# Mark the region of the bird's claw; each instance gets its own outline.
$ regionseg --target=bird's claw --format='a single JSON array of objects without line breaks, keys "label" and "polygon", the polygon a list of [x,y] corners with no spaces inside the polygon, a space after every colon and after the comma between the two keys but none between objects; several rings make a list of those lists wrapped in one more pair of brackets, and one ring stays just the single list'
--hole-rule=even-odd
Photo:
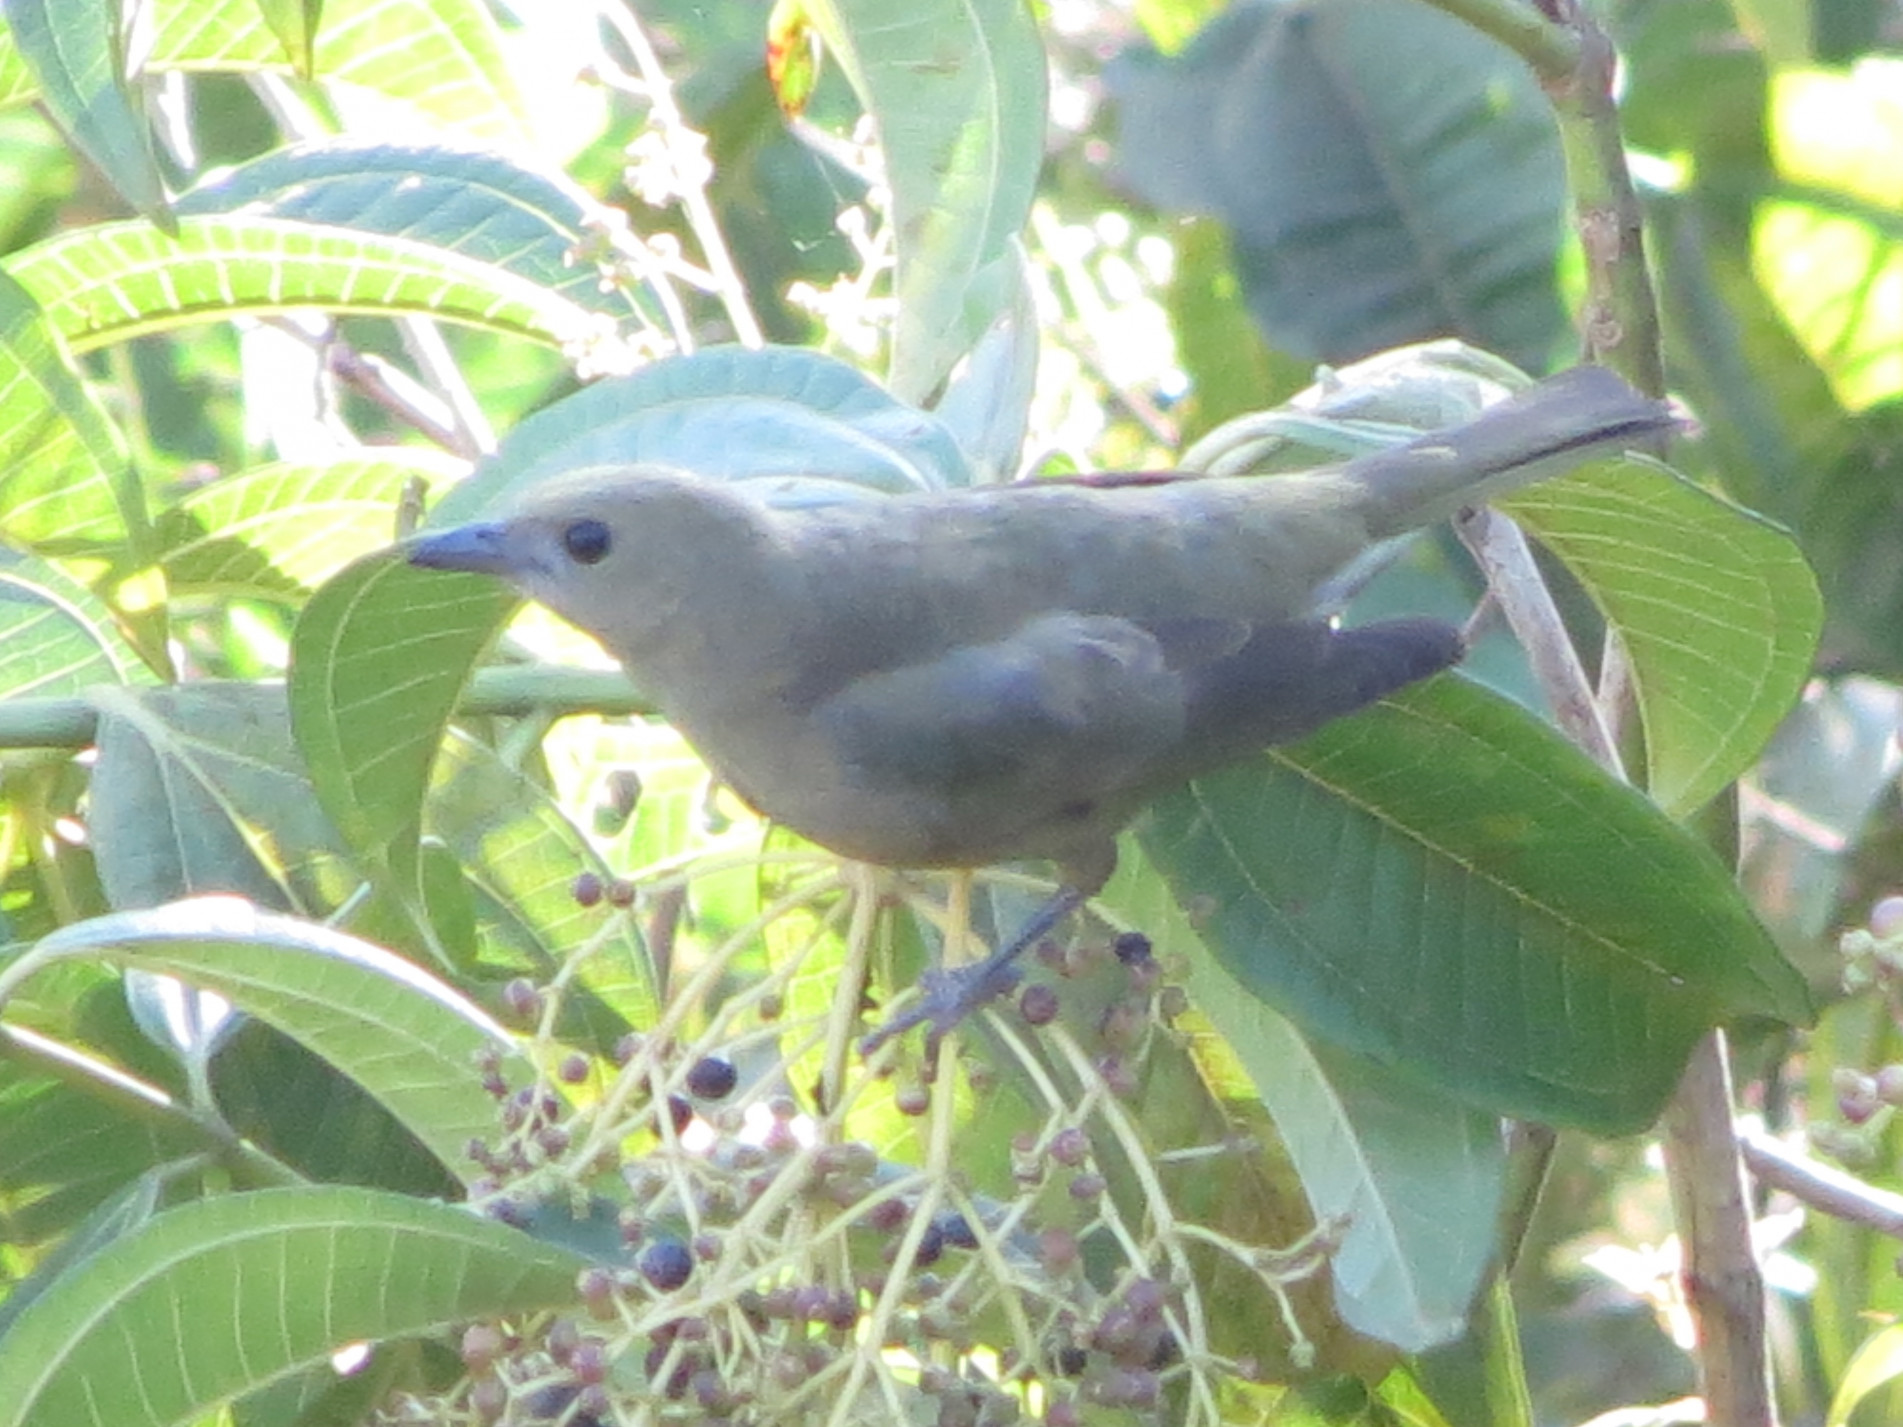
[{"label": "bird's claw", "polygon": [[920,980],[918,999],[860,1040],[860,1053],[868,1057],[886,1042],[921,1024],[930,1023],[926,1044],[927,1063],[935,1062],[939,1041],[973,1012],[989,1001],[1012,991],[1023,977],[1014,957],[994,957],[956,968],[939,968],[926,971]]}]

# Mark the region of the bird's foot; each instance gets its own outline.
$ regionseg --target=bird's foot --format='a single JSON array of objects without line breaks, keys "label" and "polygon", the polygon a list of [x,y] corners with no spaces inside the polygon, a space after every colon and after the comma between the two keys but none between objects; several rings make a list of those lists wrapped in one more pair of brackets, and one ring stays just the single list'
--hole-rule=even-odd
[{"label": "bird's foot", "polygon": [[930,1023],[926,1044],[926,1066],[935,1066],[938,1046],[943,1036],[989,1000],[1012,991],[1023,977],[1016,964],[1024,952],[1086,901],[1086,893],[1065,885],[1043,904],[1013,939],[979,962],[954,968],[937,968],[921,976],[919,999],[859,1041],[862,1055],[870,1056],[884,1043],[920,1024]]},{"label": "bird's foot", "polygon": [[1016,964],[1019,947],[1010,947],[981,961],[954,968],[935,968],[921,976],[917,999],[860,1040],[861,1055],[869,1056],[885,1043],[918,1025],[930,1023],[926,1043],[927,1064],[935,1061],[939,1041],[967,1017],[989,1001],[1012,991],[1023,977]]}]

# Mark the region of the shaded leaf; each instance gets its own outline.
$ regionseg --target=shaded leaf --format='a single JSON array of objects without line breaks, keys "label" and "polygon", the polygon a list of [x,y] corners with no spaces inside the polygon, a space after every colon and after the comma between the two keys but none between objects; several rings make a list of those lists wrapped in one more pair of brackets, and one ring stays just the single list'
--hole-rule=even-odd
[{"label": "shaded leaf", "polygon": [[[1140,849],[1127,847],[1100,901],[1152,937],[1160,955],[1185,962],[1192,1003],[1217,1034],[1191,1035],[1188,1048],[1202,1071],[1230,1102],[1258,1099],[1294,1169],[1313,1220],[1328,1223],[1338,1246],[1328,1259],[1335,1313],[1352,1330],[1412,1352],[1460,1334],[1471,1302],[1494,1257],[1505,1157],[1497,1119],[1356,1056],[1308,1039],[1213,958]],[[1251,1155],[1236,1167],[1220,1161],[1197,1171],[1225,1182],[1207,1197],[1230,1224],[1241,1201],[1259,1193],[1269,1167]],[[1278,1241],[1291,1238],[1285,1222]]]},{"label": "shaded leaf", "polygon": [[102,601],[56,567],[31,557],[0,552],[0,698],[73,696],[97,684],[151,682],[157,678],[124,637]]},{"label": "shaded leaf", "polygon": [[93,1256],[34,1303],[0,1342],[0,1377],[11,1385],[0,1420],[8,1427],[170,1427],[355,1342],[421,1333],[475,1317],[523,1313],[572,1302],[582,1258],[456,1208],[360,1188],[299,1188],[227,1196],[172,1209],[121,1240],[115,1253]]},{"label": "shaded leaf", "polygon": [[222,892],[243,896],[262,906],[319,918],[338,908],[358,884],[294,746],[282,687],[201,682],[147,690],[97,690],[91,699],[100,714],[97,764],[91,784],[89,827],[101,880],[111,905],[119,911],[150,907],[195,894]]},{"label": "shaded leaf", "polygon": [[1004,294],[987,306],[1000,313],[989,330],[978,340],[963,368],[952,380],[932,411],[954,436],[972,466],[974,483],[1010,481],[1018,474],[1035,389],[1039,352],[1039,332],[1036,307],[1027,273],[1027,260],[1020,246],[1013,244],[1011,251],[982,276],[996,279]]},{"label": "shaded leaf", "polygon": [[1456,335],[1540,371],[1565,330],[1555,279],[1564,193],[1561,157],[1549,105],[1523,62],[1455,17],[1405,0],[1253,0],[1229,7],[1173,62],[1133,51],[1111,78],[1119,101],[1119,162],[1125,178],[1143,199],[1166,210],[1212,213],[1234,230],[1236,264],[1252,310],[1272,345],[1306,360],[1340,362],[1432,335]]},{"label": "shaded leaf", "polygon": [[315,41],[321,21],[324,0],[257,0],[258,7],[270,29],[282,45],[294,68],[306,79],[314,77],[315,59]]},{"label": "shaded leaf", "polygon": [[1532,716],[1456,677],[1442,677],[1159,802],[1139,828],[1144,847],[1171,884],[1212,952],[1243,987],[1288,1014],[1303,1031],[1405,1072],[1476,1108],[1609,1134],[1645,1128],[1675,1086],[1690,1048],[1715,1022],[1750,1013],[1801,1022],[1810,1016],[1806,986],[1776,949],[1716,858],[1635,791],[1613,782]]},{"label": "shaded leaf", "polygon": [[148,125],[127,72],[124,17],[138,12],[113,0],[9,0],[5,13],[8,31],[33,77],[46,108],[69,140],[91,160],[127,204],[169,231],[173,224]]},{"label": "shaded leaf", "polygon": [[373,866],[396,870],[414,896],[414,860],[424,796],[443,731],[477,658],[518,596],[491,579],[415,569],[393,552],[379,552],[350,566],[313,595],[294,628],[289,693],[293,729],[319,800],[355,855]]},{"label": "shaded leaf", "polygon": [[121,510],[120,501],[136,499],[124,478],[128,460],[118,430],[79,381],[37,302],[21,285],[0,272],[0,522],[14,541],[63,549],[77,542],[103,542],[123,537],[128,527],[138,534],[144,517],[142,509]]},{"label": "shaded leaf", "polygon": [[591,1034],[604,1053],[625,1030],[653,1025],[660,1015],[657,982],[644,944],[628,917],[614,917],[604,926],[605,908],[581,908],[572,893],[576,876],[589,871],[605,882],[614,872],[543,788],[507,765],[492,749],[454,735],[444,744],[426,812],[426,830],[441,838],[463,868],[475,900],[482,954],[512,968],[526,961],[544,980],[586,945],[591,952],[574,977],[568,998],[590,997],[610,1014],[585,1006],[582,1010]]}]

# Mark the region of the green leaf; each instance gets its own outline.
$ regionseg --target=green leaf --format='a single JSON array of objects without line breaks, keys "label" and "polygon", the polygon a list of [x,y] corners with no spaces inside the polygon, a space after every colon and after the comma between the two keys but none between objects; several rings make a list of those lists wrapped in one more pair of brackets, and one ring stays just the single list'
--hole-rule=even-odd
[{"label": "green leaf", "polygon": [[419,478],[441,487],[467,468],[462,461],[419,446],[316,465],[273,463],[243,471],[194,490],[156,522],[162,564],[173,589],[297,601],[352,561],[390,544],[402,498],[409,481]]},{"label": "green leaf", "polygon": [[288,220],[246,216],[186,218],[175,236],[161,235],[144,223],[105,224],[64,232],[7,257],[4,268],[41,306],[54,327],[76,352],[193,323],[316,307],[336,311],[433,316],[554,344],[585,343],[591,332],[591,314],[541,287],[494,267],[425,244]]},{"label": "green leaf", "polygon": [[226,892],[274,909],[322,918],[341,905],[361,881],[345,860],[334,829],[311,798],[309,776],[292,742],[284,691],[275,686],[201,682],[182,686],[141,690],[95,689],[91,700],[100,713],[89,822],[100,879],[112,906],[122,910],[153,906],[195,893]]},{"label": "green leaf", "polygon": [[613,214],[560,171],[539,172],[493,152],[423,145],[332,139],[283,148],[224,172],[179,199],[180,215],[246,213],[382,234],[452,251],[510,272],[587,309],[626,319],[638,310],[620,287],[604,290],[596,264],[574,260],[574,252],[603,246]]},{"label": "green leaf", "polygon": [[228,1196],[175,1208],[121,1239],[112,1253],[94,1255],[32,1305],[0,1343],[0,1379],[10,1384],[0,1427],[172,1427],[328,1355],[351,1342],[420,1334],[474,1318],[526,1313],[572,1302],[582,1258],[452,1207],[359,1188],[298,1188]]},{"label": "green leaf", "polygon": [[1200,966],[1191,979],[1192,993],[1249,1068],[1298,1172],[1317,1218],[1342,1217],[1348,1225],[1330,1265],[1339,1311],[1350,1327],[1411,1352],[1451,1341],[1466,1329],[1470,1306],[1497,1254],[1497,1216],[1505,1180],[1504,1144],[1498,1120],[1362,1058],[1302,1037],[1295,1028],[1230,982],[1224,1000],[1208,995]]},{"label": "green leaf", "polygon": [[41,99],[66,137],[92,161],[124,200],[154,223],[170,231],[173,223],[146,119],[126,69],[127,36],[122,32],[123,16],[138,12],[113,0],[9,0],[4,14],[12,38],[37,83]]},{"label": "green leaf", "polygon": [[1693,812],[1751,766],[1802,690],[1815,656],[1824,611],[1814,578],[1792,538],[1778,527],[1683,480],[1663,466],[1635,459],[1605,463],[1518,493],[1503,505],[1568,565],[1620,636],[1628,652],[1645,734],[1651,797],[1674,818]]},{"label": "green leaf", "polygon": [[[326,0],[323,29],[316,36],[315,66],[333,102],[348,111],[364,108],[363,123],[384,138],[448,133],[507,148],[533,144],[523,105],[490,10],[478,0]],[[154,0],[154,34],[145,70],[289,71],[293,65],[257,0]],[[25,102],[37,96],[37,82],[11,33],[0,29],[0,105]],[[64,8],[55,0],[43,0],[50,12]]]},{"label": "green leaf", "polygon": [[315,41],[319,30],[323,8],[323,0],[257,0],[258,8],[299,74],[306,79],[313,78],[315,71]]},{"label": "green leaf", "polygon": [[156,678],[117,628],[110,612],[96,596],[56,567],[31,557],[0,552],[0,698],[74,696],[97,684],[149,682]]},{"label": "green leaf", "polygon": [[896,320],[889,385],[898,398],[922,403],[990,325],[997,311],[983,299],[981,276],[1007,249],[1027,221],[1043,156],[1047,93],[1046,59],[1030,9],[1019,0],[913,0],[898,11],[884,0],[811,0],[807,11],[878,127],[892,199],[891,221],[896,233]]},{"label": "green leaf", "polygon": [[1028,275],[1028,260],[1016,243],[1011,252],[992,267],[1005,292],[993,305],[1001,314],[974,347],[960,372],[951,381],[933,409],[937,418],[951,431],[971,464],[976,483],[1007,482],[1017,477],[1035,391],[1039,352],[1039,331],[1036,306]]},{"label": "green leaf", "polygon": [[[1254,1097],[1267,1112],[1316,1222],[1333,1221],[1339,1245],[1329,1258],[1334,1313],[1353,1330],[1412,1352],[1460,1334],[1476,1292],[1497,1251],[1497,1214],[1504,1182],[1505,1156],[1497,1120],[1359,1057],[1307,1038],[1217,962],[1140,848],[1124,847],[1116,875],[1097,901],[1150,935],[1162,957],[1185,964],[1192,1003],[1220,1037],[1193,1037],[1190,1048],[1203,1071],[1231,1102]],[[1213,1212],[1230,1224],[1251,1198],[1260,1198],[1272,1155],[1198,1166],[1197,1176],[1223,1181],[1209,1196]],[[1170,1123],[1185,1118],[1182,1108],[1156,1107],[1146,1086],[1144,1112],[1156,1141],[1193,1142],[1196,1136]],[[1251,1241],[1274,1242],[1258,1232]]]},{"label": "green leaf", "polygon": [[[1803,66],[1813,61],[1813,6],[1810,0],[1730,0],[1740,30],[1771,66]],[[1827,10],[1831,6],[1821,5],[1816,9]]]},{"label": "green leaf", "polygon": [[654,363],[629,376],[601,381],[539,411],[516,426],[470,478],[449,492],[429,516],[431,527],[466,521],[503,494],[561,471],[597,464],[649,462],[686,468],[705,478],[767,480],[780,501],[833,500],[874,491],[932,490],[969,484],[972,472],[955,436],[933,416],[900,402],[844,362],[804,349],[719,347]]},{"label": "green leaf", "polygon": [[502,1053],[505,1077],[524,1084],[532,1074],[500,1027],[451,988],[386,949],[316,924],[259,910],[234,897],[189,899],[146,911],[116,913],[68,925],[37,943],[38,956],[102,960],[176,977],[192,986],[213,991],[300,1043],[361,1086],[455,1174],[471,1168],[465,1153],[470,1139],[494,1137],[498,1128],[496,1104],[482,1088],[475,1061],[481,1053]]},{"label": "green leaf", "polygon": [[1453,335],[1504,354],[1525,370],[1543,370],[1566,329],[1555,280],[1564,196],[1562,162],[1549,105],[1524,63],[1464,22],[1411,0],[1258,0],[1229,7],[1174,61],[1133,52],[1111,79],[1119,104],[1119,157],[1124,179],[1147,201],[1170,211],[1213,213],[1234,230],[1235,262],[1253,312],[1273,346],[1305,360],[1340,362],[1427,337]]},{"label": "green leaf", "polygon": [[[128,526],[138,530],[144,514],[132,493],[119,484],[128,460],[117,429],[81,383],[37,301],[18,283],[0,272],[0,523],[14,541],[61,549],[78,543],[123,539]],[[121,509],[121,497],[132,507]]]},{"label": "green leaf", "polygon": [[8,1204],[0,1228],[12,1254],[47,1251],[28,1286],[13,1286],[0,1311],[0,1334],[17,1313],[21,1295],[39,1283],[46,1262],[70,1262],[93,1245],[93,1232],[107,1238],[122,1214],[145,1202],[152,1165],[205,1150],[204,1136],[179,1117],[129,1115],[121,1105],[41,1073],[33,1073],[9,1031],[8,1055],[0,1060],[0,1187]]},{"label": "green leaf", "polygon": [[1306,1032],[1434,1085],[1466,1104],[1508,1115],[1612,1134],[1641,1130],[1656,1117],[1693,1045],[1714,1023],[1748,1013],[1801,1022],[1810,1015],[1807,993],[1712,854],[1637,792],[1614,782],[1533,717],[1455,676],[1420,685],[1286,748],[1161,800],[1138,832],[1216,957],[1245,989],[1286,1013]]},{"label": "green leaf", "polygon": [[575,985],[611,1011],[612,1017],[588,1016],[591,1033],[605,1052],[624,1030],[653,1025],[660,1013],[657,979],[644,944],[630,919],[618,916],[604,926],[603,909],[578,906],[572,891],[576,876],[586,870],[607,881],[613,871],[545,790],[505,763],[492,749],[455,735],[442,747],[424,825],[454,853],[478,899],[484,956],[518,965],[525,957],[544,979],[586,946],[590,953],[576,974]]},{"label": "green leaf", "polygon": [[416,893],[412,872],[424,796],[443,731],[479,654],[518,597],[493,579],[417,570],[387,550],[358,561],[320,589],[307,604],[293,632],[289,693],[293,728],[319,800],[358,858],[398,873],[409,896]]},{"label": "green leaf", "polygon": [[1313,369],[1267,347],[1242,304],[1242,289],[1234,268],[1229,238],[1220,224],[1208,219],[1194,219],[1178,224],[1174,235],[1176,254],[1167,301],[1180,359],[1190,382],[1183,427],[1186,446],[1225,421],[1282,402],[1312,381]]},{"label": "green leaf", "polygon": [[1825,1427],[1847,1427],[1857,1406],[1872,1393],[1903,1374],[1903,1325],[1893,1325],[1879,1331],[1860,1346],[1845,1371],[1830,1404]]}]

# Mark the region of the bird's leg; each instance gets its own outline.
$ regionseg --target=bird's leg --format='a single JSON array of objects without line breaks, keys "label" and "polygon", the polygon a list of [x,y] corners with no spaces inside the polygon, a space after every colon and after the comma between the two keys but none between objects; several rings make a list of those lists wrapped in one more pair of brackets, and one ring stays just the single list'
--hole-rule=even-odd
[{"label": "bird's leg", "polygon": [[[927,1040],[927,1062],[935,1058],[937,1042],[950,1030],[987,1001],[1012,990],[1022,975],[1014,964],[1029,949],[1087,901],[1089,894],[1071,885],[1063,885],[1028,920],[1016,936],[976,963],[935,968],[921,976],[919,998],[860,1041],[861,1054],[870,1055],[887,1041],[920,1024],[930,1022]],[[954,928],[954,935],[963,936],[963,928]]]}]

